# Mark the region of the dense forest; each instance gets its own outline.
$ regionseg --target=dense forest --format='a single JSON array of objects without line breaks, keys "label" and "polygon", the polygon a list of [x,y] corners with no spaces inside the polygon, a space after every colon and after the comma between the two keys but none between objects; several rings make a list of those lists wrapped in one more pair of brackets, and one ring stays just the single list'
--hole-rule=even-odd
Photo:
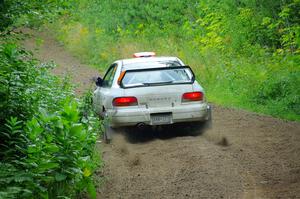
[{"label": "dense forest", "polygon": [[210,0],[192,0],[188,1],[170,0],[132,0],[128,1],[106,0],[33,0],[0,0],[0,105],[1,109],[0,116],[0,198],[72,198],[83,192],[88,192],[92,198],[96,196],[92,176],[100,161],[95,153],[94,149],[101,125],[91,110],[91,100],[89,92],[78,100],[68,79],[61,79],[51,74],[50,69],[56,66],[52,63],[42,63],[17,44],[24,35],[18,32],[24,27],[45,29],[63,43],[67,49],[83,61],[104,71],[111,62],[117,59],[131,57],[132,53],[140,51],[154,51],[159,55],[171,55],[178,56],[195,71],[197,78],[206,89],[209,101],[215,104],[245,109],[291,120],[300,120],[300,0],[224,0],[220,1]]}]

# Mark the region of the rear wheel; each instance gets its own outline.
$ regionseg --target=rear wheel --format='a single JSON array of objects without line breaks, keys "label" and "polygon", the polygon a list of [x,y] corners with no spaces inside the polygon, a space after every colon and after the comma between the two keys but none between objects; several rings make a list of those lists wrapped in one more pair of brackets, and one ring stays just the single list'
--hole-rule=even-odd
[{"label": "rear wheel", "polygon": [[212,113],[211,106],[208,106],[207,112],[208,110],[207,117],[207,118],[205,122],[205,128],[208,129],[212,128]]},{"label": "rear wheel", "polygon": [[112,129],[112,127],[110,125],[109,119],[106,113],[103,115],[105,115],[103,119],[103,138],[104,142],[108,144],[109,143],[111,143],[113,134],[114,133],[114,129]]}]

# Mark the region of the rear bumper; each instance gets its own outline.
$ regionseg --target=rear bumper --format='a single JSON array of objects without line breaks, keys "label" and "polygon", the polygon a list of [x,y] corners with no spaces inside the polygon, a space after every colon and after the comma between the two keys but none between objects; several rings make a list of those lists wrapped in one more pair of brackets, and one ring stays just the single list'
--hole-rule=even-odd
[{"label": "rear bumper", "polygon": [[211,110],[210,106],[206,103],[200,103],[202,104],[196,103],[198,104],[191,104],[183,105],[176,107],[160,107],[148,108],[144,107],[126,108],[120,108],[107,111],[111,126],[113,127],[130,126],[134,126],[141,123],[148,125],[153,125],[151,119],[150,114],[155,113],[164,113],[168,112],[172,114],[171,124],[175,123],[186,122],[204,121],[209,119],[209,113]]}]

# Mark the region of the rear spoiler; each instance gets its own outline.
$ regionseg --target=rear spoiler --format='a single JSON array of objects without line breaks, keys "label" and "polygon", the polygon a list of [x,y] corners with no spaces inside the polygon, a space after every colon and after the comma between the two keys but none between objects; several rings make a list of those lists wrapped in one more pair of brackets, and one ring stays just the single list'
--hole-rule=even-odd
[{"label": "rear spoiler", "polygon": [[179,69],[189,69],[191,71],[192,75],[192,77],[191,82],[187,82],[177,83],[175,84],[193,84],[195,80],[195,75],[193,71],[190,66],[186,65],[187,66],[181,66],[163,67],[152,68],[140,69],[136,69],[128,70],[121,72],[121,73],[118,79],[118,84],[119,84],[121,88],[125,89],[127,88],[142,87],[140,86],[135,86],[125,87],[122,82],[122,81],[125,76],[127,72],[134,72],[149,71],[162,70]]}]

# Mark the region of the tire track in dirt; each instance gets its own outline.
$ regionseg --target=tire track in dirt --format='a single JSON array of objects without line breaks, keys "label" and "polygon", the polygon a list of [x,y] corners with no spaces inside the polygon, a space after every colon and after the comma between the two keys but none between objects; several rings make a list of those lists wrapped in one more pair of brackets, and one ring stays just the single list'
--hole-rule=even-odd
[{"label": "tire track in dirt", "polygon": [[[98,198],[196,198],[284,198],[300,198],[300,122],[290,122],[244,111],[215,106],[213,110],[213,128],[200,136],[188,136],[189,129],[172,129],[160,132],[139,132],[139,134],[119,133],[112,144],[100,144],[105,164],[103,171],[99,176],[105,176],[105,183],[98,189]],[[76,84],[78,82],[77,93],[81,93],[90,86],[92,77],[97,76],[97,71],[82,64],[72,56],[46,32],[35,32],[34,37],[25,41],[24,46],[28,49],[35,49],[35,39],[40,38],[44,41],[38,51],[34,51],[37,58],[46,61],[53,60],[60,66],[53,70],[55,74],[61,75],[69,73]]]}]

